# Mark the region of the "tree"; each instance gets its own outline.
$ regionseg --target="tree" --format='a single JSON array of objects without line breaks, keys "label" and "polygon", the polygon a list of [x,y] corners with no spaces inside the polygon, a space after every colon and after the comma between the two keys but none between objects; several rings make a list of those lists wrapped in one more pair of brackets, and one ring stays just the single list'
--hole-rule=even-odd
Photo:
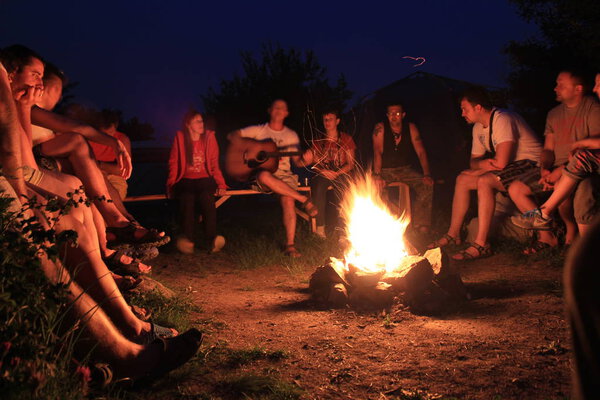
[{"label": "tree", "polygon": [[103,125],[102,119],[109,114],[113,116],[115,120],[119,120],[117,129],[127,135],[131,141],[145,141],[154,139],[154,128],[150,123],[142,122],[135,116],[127,120],[123,118],[122,111],[115,109],[108,109],[98,110],[92,107],[88,107],[77,103],[69,103],[64,113],[70,117],[90,125],[98,129]]},{"label": "tree", "polygon": [[347,84],[342,74],[338,79],[335,86],[331,86],[326,76],[326,68],[320,65],[312,51],[308,50],[303,52],[295,49],[284,49],[277,45],[268,44],[262,46],[260,59],[256,59],[248,52],[241,52],[243,74],[228,80],[221,80],[218,90],[210,88],[206,95],[202,96],[206,112],[215,118],[219,131],[226,133],[248,125],[264,122],[267,117],[266,113],[269,105],[273,100],[280,98],[287,100],[290,113],[287,124],[299,132],[300,136],[313,134],[305,130],[319,118],[318,114],[326,107],[334,107],[343,110],[352,94],[347,88]]},{"label": "tree", "polygon": [[557,73],[562,68],[576,68],[581,69],[600,68],[600,3],[596,0],[509,0],[517,6],[520,14],[526,20],[539,26],[542,35],[541,39],[531,39],[521,42],[512,42],[504,49],[510,58],[513,70],[509,76],[509,83],[514,104],[538,131],[542,131],[546,114],[555,104],[552,92]]}]

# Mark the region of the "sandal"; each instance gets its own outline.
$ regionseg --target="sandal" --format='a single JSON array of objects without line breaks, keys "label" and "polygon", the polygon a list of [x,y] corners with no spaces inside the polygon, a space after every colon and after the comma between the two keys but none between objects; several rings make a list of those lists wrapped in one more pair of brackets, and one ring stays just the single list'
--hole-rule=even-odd
[{"label": "sandal", "polygon": [[[427,250],[432,249],[439,247],[442,247],[450,245],[457,245],[461,244],[460,240],[453,237],[447,234],[444,234],[441,238],[434,241],[430,243],[426,246]],[[442,244],[442,241],[446,241],[444,242]]]},{"label": "sandal", "polygon": [[130,291],[134,289],[141,284],[142,280],[141,278],[136,278],[130,275],[119,275],[111,272],[117,286],[122,293],[125,292]]},{"label": "sandal", "polygon": [[523,252],[524,255],[532,255],[546,250],[555,247],[547,243],[539,241],[535,241],[532,245],[524,249]]},{"label": "sandal", "polygon": [[181,366],[193,357],[197,352],[202,342],[203,336],[201,332],[193,328],[171,339],[157,339],[148,344],[151,346],[155,346],[159,348],[160,353],[157,364],[152,370],[135,380],[135,387],[140,387],[148,385],[165,375],[169,372]]},{"label": "sandal", "polygon": [[139,319],[146,322],[149,321],[152,316],[152,311],[146,308],[133,305],[131,305],[130,308],[134,315]]},{"label": "sandal", "polygon": [[289,244],[285,246],[284,254],[289,257],[293,258],[297,258],[301,257],[301,253],[296,249],[294,244]]},{"label": "sandal", "polygon": [[[129,223],[123,227],[106,227],[106,235],[115,237],[108,240],[108,246],[128,244],[149,247],[156,247],[164,245],[170,241],[170,237],[164,235],[154,229],[146,229],[134,223]],[[136,238],[136,232],[141,230],[145,230],[144,234]]]},{"label": "sandal", "polygon": [[[475,243],[469,243],[468,247],[452,256],[452,259],[458,261],[474,260],[476,259],[488,257],[492,255],[492,251],[490,245],[481,246]],[[471,248],[476,250],[477,254],[474,255],[466,251]],[[459,258],[456,256],[460,256]]]},{"label": "sandal", "polygon": [[302,207],[307,214],[311,217],[315,217],[318,213],[318,210],[316,206],[312,203],[310,198],[306,198],[308,199],[303,203],[302,202]]},{"label": "sandal", "polygon": [[[122,250],[117,250],[109,256],[103,259],[108,268],[113,271],[121,275],[131,275],[136,277],[140,274],[146,274],[151,273],[152,267],[142,263],[138,260],[136,260],[130,257]],[[131,259],[131,263],[125,263],[122,261],[123,257],[127,257]]]}]

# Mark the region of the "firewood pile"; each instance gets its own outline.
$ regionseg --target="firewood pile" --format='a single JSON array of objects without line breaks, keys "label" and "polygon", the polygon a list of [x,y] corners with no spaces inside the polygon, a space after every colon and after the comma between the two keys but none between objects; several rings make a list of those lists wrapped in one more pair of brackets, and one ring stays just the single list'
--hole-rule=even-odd
[{"label": "firewood pile", "polygon": [[423,255],[407,255],[398,267],[391,271],[366,272],[350,264],[346,266],[344,262],[333,257],[324,265],[317,268],[310,278],[309,289],[314,299],[325,306],[338,308],[349,306],[356,308],[387,309],[391,307],[396,299],[410,308],[413,312],[426,314],[441,311],[449,306],[466,300],[468,296],[463,283],[458,273],[452,266],[448,257],[440,248],[427,250]]}]

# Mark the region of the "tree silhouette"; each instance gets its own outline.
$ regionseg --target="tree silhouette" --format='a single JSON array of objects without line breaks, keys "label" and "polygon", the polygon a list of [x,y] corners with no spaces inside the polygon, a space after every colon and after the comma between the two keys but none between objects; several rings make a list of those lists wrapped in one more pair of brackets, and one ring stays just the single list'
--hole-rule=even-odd
[{"label": "tree silhouette", "polygon": [[259,59],[254,58],[249,52],[242,52],[241,57],[243,73],[228,80],[222,79],[218,89],[210,88],[206,95],[202,96],[206,112],[214,118],[219,131],[225,133],[252,124],[263,123],[267,118],[267,108],[274,99],[281,98],[287,100],[290,114],[286,124],[301,134],[312,134],[307,128],[307,124],[312,124],[316,118],[320,119],[318,114],[328,106],[343,110],[352,94],[347,88],[347,84],[342,74],[338,77],[335,87],[331,85],[326,75],[326,68],[320,65],[312,50],[300,51],[296,49],[284,49],[277,45],[267,44],[263,45]]}]

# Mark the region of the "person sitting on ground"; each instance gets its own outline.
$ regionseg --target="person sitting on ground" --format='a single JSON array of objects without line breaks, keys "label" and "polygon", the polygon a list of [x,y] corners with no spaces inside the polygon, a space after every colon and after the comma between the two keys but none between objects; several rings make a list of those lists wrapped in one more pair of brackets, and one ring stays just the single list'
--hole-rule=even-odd
[{"label": "person sitting on ground", "polygon": [[[525,180],[537,171],[538,167],[535,160],[539,159],[541,144],[531,129],[519,115],[511,111],[494,107],[486,90],[480,87],[471,87],[462,95],[460,104],[463,116],[467,122],[473,124],[473,139],[470,164],[471,168],[461,172],[456,181],[452,209],[451,223],[448,231],[443,237],[428,245],[428,249],[452,244],[460,244],[460,231],[470,203],[470,191],[477,190],[478,198],[478,230],[476,240],[462,251],[451,257],[456,260],[463,260],[481,258],[491,254],[491,248],[487,240],[495,207],[495,195],[497,191],[505,192],[516,178]],[[487,157],[486,152],[491,153],[493,157]]]},{"label": "person sitting on ground", "polygon": [[313,165],[312,169],[317,173],[311,179],[310,183],[311,189],[311,195],[318,212],[316,219],[316,235],[326,238],[325,225],[328,187],[332,186],[336,194],[341,193],[343,187],[355,165],[355,152],[356,146],[351,136],[343,132],[338,132],[338,126],[340,122],[340,113],[336,110],[329,110],[322,114],[323,123],[325,130],[324,138],[314,139],[311,148],[304,153],[299,163],[301,165]]},{"label": "person sitting on ground", "polygon": [[[594,98],[585,95],[586,89],[586,75],[579,70],[562,70],[558,75],[555,88],[556,100],[561,103],[549,112],[546,120],[544,148],[540,159],[541,169],[537,175],[538,180],[532,180],[528,182],[514,182],[509,191],[509,195],[520,211],[524,213],[537,207],[542,202],[535,197],[536,188],[541,186],[546,190],[551,190],[560,178],[564,167],[567,163],[572,144],[576,141],[600,135],[600,105]],[[573,195],[569,197],[558,206],[559,214],[566,227],[564,246],[569,246],[579,232],[585,231],[597,213],[595,209],[595,192],[597,188],[593,177],[587,177],[579,183]],[[538,239],[529,253],[537,252],[558,245],[558,240],[553,230],[538,230]]]},{"label": "person sitting on ground", "polygon": [[[126,197],[128,186],[126,178],[121,175],[117,160],[117,156],[113,148],[96,142],[89,142],[90,146],[98,163],[99,167],[104,174],[107,180],[116,190],[122,202]],[[109,110],[103,110],[98,113],[96,128],[101,131],[113,137],[122,142],[130,157],[132,157],[131,147],[131,143],[127,135],[117,130],[119,122],[119,113]]]},{"label": "person sitting on ground", "polygon": [[[257,190],[267,193],[273,193],[278,194],[283,213],[282,219],[285,230],[286,241],[284,253],[289,256],[296,258],[301,256],[294,243],[296,224],[295,201],[300,202],[311,217],[318,215],[318,210],[311,200],[297,191],[298,185],[298,178],[291,170],[291,161],[296,165],[302,165],[299,155],[281,157],[276,172],[272,173],[266,170],[258,170],[255,175]],[[297,133],[283,124],[289,113],[286,100],[278,99],[273,101],[268,110],[270,118],[267,124],[251,126],[229,133],[228,138],[232,145],[240,144],[245,138],[259,140],[272,140],[280,151],[297,151],[299,146],[299,139]]]},{"label": "person sitting on ground", "polygon": [[[400,102],[394,102],[387,105],[387,120],[379,123],[375,126],[372,139],[374,152],[373,169],[373,174],[378,185],[382,188],[387,184],[394,182],[402,182],[410,187],[412,200],[412,227],[423,233],[430,232],[433,191],[433,183],[427,153],[418,129],[414,123],[408,121],[404,107]],[[422,173],[417,172],[415,165],[415,158],[419,161]]]},{"label": "person sitting on ground", "polygon": [[[80,221],[81,215],[80,211],[87,207],[81,206],[72,208],[70,213],[59,217],[50,214],[51,220],[56,221],[53,227],[58,232],[73,229],[78,233],[78,246],[63,246],[64,260],[70,267],[71,272],[64,271],[59,263],[51,260],[41,251],[35,252],[39,257],[45,274],[52,282],[65,284],[72,307],[66,307],[84,324],[87,334],[97,342],[99,355],[114,363],[117,373],[122,376],[139,377],[163,374],[187,361],[197,351],[201,338],[201,333],[195,330],[187,332],[177,339],[160,340],[161,335],[169,337],[176,335],[176,331],[143,322],[136,318],[122,296],[101,260],[94,235],[95,231],[86,229]],[[11,89],[8,83],[8,76],[0,61],[0,160],[4,173],[8,171],[16,173],[7,179],[0,177],[0,189],[12,199],[11,207],[15,210],[21,209],[20,199],[31,198],[37,194],[27,191],[19,171],[23,163],[22,141],[23,129],[17,118],[18,114],[11,96]],[[47,217],[41,209],[24,210],[24,218],[37,221],[48,230]],[[32,101],[34,90],[24,94]],[[164,352],[169,348],[181,357]],[[112,315],[110,320],[105,311]],[[128,336],[127,340],[120,332]]]},{"label": "person sitting on ground", "polygon": [[[23,175],[26,179],[27,186],[41,193],[56,196],[64,202],[70,199],[68,193],[77,193],[83,183],[74,176],[39,168],[33,153],[32,146],[30,115],[34,103],[41,101],[44,92],[41,79],[44,73],[44,65],[40,57],[27,48],[23,49],[19,47],[15,50],[13,45],[10,52],[3,51],[2,58],[11,62],[12,68],[8,75],[21,123],[21,151]],[[136,262],[123,254],[109,249],[106,245],[106,241],[104,220],[96,207],[93,206],[82,211],[85,216],[82,220],[88,228],[96,230],[103,256],[105,260],[122,269],[135,269],[134,273],[144,273],[150,271],[151,267]],[[77,198],[84,202],[88,200],[78,195]],[[97,204],[107,203],[101,201]],[[95,161],[91,164],[96,165]]]},{"label": "person sitting on ground", "polygon": [[[520,216],[515,216],[510,219],[516,225],[528,229],[532,229],[546,231],[552,229],[552,224],[553,220],[551,216],[555,210],[559,208],[562,202],[569,198],[583,180],[591,176],[600,174],[600,136],[596,136],[577,141],[571,145],[572,156],[569,162],[562,171],[562,176],[555,186],[552,194],[545,203],[538,208],[527,212]],[[600,72],[595,77],[596,83],[594,87],[594,91],[600,99]],[[582,236],[589,227],[589,224],[581,224],[579,227]],[[597,216],[598,213],[598,202],[596,198],[594,209]],[[579,203],[574,204],[578,207]]]},{"label": "person sitting on ground", "polygon": [[169,157],[169,172],[167,182],[167,192],[169,196],[173,195],[179,202],[179,218],[182,235],[177,241],[177,247],[182,253],[191,254],[194,250],[194,235],[196,224],[196,204],[198,204],[204,224],[205,242],[212,253],[220,251],[225,244],[225,238],[217,233],[217,215],[215,205],[215,196],[223,196],[227,188],[224,178],[219,166],[219,150],[214,131],[205,129],[204,118],[202,114],[195,110],[190,110],[185,115],[182,129],[176,133]]},{"label": "person sitting on ground", "polygon": [[[42,154],[51,157],[59,157],[63,161],[68,161],[76,175],[81,177],[87,194],[94,202],[106,222],[108,233],[113,242],[163,244],[169,241],[167,236],[154,230],[149,230],[130,220],[118,209],[112,200],[103,176],[92,155],[86,138],[113,146],[118,155],[119,165],[122,169],[122,175],[129,177],[131,170],[131,160],[125,148],[118,140],[91,127],[32,105],[27,108],[18,107],[21,117],[26,121],[60,134],[53,138],[40,144],[39,148]],[[42,58],[31,50],[23,46],[15,45],[2,50],[2,60],[8,72],[13,93],[22,97],[29,88],[33,88],[36,102],[41,100],[43,89],[42,78],[45,66]],[[38,169],[34,157],[24,159],[25,164],[34,169]],[[27,143],[31,148],[32,144],[30,123],[23,127],[28,135]],[[70,192],[78,187],[69,187]]]}]

